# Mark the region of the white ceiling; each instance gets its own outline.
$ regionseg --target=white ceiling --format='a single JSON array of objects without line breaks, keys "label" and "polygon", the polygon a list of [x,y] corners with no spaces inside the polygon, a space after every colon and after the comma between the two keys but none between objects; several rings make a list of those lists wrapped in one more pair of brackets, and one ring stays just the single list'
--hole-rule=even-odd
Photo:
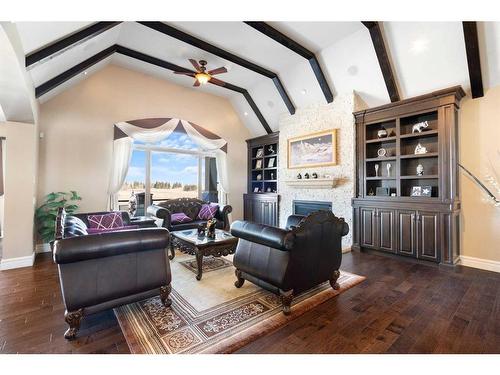
[{"label": "white ceiling", "polygon": [[[209,69],[225,66],[229,72],[219,76],[222,80],[247,89],[272,129],[277,130],[279,116],[287,110],[271,79],[180,41],[133,22],[125,22],[28,69],[36,87],[113,44],[118,44],[190,69],[188,58],[207,60]],[[469,82],[461,22],[427,22],[423,23],[383,22],[383,29],[389,53],[392,59],[402,99],[458,84],[469,89]],[[356,91],[369,106],[389,103],[389,98],[368,30],[359,22],[269,22],[273,27],[315,52],[334,94]],[[242,22],[169,22],[170,25],[277,73],[295,106],[299,108],[315,103],[327,103],[307,60]],[[16,24],[25,54],[36,50],[66,35],[89,25],[84,22],[25,22]],[[479,23],[479,32],[484,84],[485,88],[500,84],[500,23]],[[119,54],[115,54],[87,70],[87,76],[110,63],[164,79],[186,87],[192,87],[193,79]],[[242,121],[254,135],[265,134],[264,130],[251,108],[241,94],[209,84],[195,89],[228,98],[234,106]],[[86,77],[81,73],[40,98],[41,103],[48,100]]]}]

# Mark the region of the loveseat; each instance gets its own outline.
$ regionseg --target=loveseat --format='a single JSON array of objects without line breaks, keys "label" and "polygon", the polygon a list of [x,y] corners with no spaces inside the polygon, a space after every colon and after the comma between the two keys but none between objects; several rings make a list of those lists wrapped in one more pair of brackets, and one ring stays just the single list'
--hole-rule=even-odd
[{"label": "loveseat", "polygon": [[[217,219],[217,228],[225,230],[229,230],[229,219],[228,215],[232,212],[232,207],[229,205],[220,205],[193,198],[180,198],[176,199],[170,199],[154,205],[148,206],[147,211],[148,215],[152,216],[158,219],[158,225],[171,231],[190,229],[194,229],[198,227],[198,225],[206,223],[207,219],[203,219],[199,218],[200,211],[204,205],[209,205],[213,207],[217,206],[214,214],[214,218]],[[175,223],[172,222],[172,214],[184,213],[190,220],[185,222]]]},{"label": "loveseat", "polygon": [[[72,216],[66,215],[64,210],[60,210],[56,222],[56,239],[53,244],[54,260],[58,267],[62,294],[65,306],[65,320],[70,327],[65,334],[66,340],[75,338],[83,316],[131,303],[159,295],[165,306],[170,306],[171,274],[167,251],[170,239],[169,231],[164,228],[119,228],[114,231],[106,230],[93,234],[88,234],[89,217],[108,213],[91,213]],[[126,213],[123,213],[124,223],[128,223]]]}]

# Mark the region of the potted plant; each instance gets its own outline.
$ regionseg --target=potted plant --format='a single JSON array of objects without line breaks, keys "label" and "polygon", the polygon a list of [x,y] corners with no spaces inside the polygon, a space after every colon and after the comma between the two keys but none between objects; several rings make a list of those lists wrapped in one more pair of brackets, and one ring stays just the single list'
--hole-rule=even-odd
[{"label": "potted plant", "polygon": [[37,231],[44,243],[48,243],[55,239],[55,223],[58,211],[58,209],[63,207],[68,214],[72,214],[79,208],[75,203],[81,200],[81,198],[76,191],[71,191],[69,192],[53,192],[47,195],[44,200],[44,203],[35,210],[35,220]]}]

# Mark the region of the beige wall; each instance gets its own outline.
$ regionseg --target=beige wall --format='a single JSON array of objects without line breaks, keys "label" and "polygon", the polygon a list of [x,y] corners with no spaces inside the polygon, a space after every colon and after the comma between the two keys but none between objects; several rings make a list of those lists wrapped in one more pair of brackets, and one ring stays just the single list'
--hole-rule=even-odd
[{"label": "beige wall", "polygon": [[[483,98],[473,99],[469,96],[462,101],[460,115],[460,162],[484,182],[486,174],[491,171],[493,166],[500,178],[500,85],[486,91]],[[461,255],[500,262],[500,207],[495,207],[486,201],[485,196],[480,188],[465,174],[461,173],[460,183],[462,204],[461,219]]]},{"label": "beige wall", "polygon": [[5,156],[6,160],[5,167],[4,225],[4,236],[2,241],[3,251],[1,268],[15,267],[27,264],[29,259],[20,263],[10,262],[18,258],[29,257],[33,254],[34,248],[33,224],[36,175],[36,127],[32,124],[9,122],[0,123],[0,137],[5,137]]},{"label": "beige wall", "polygon": [[228,199],[234,208],[232,218],[237,219],[243,216],[242,195],[246,189],[246,146],[245,139],[250,138],[248,130],[242,125],[228,100],[191,89],[184,88],[162,80],[116,66],[111,65],[40,106],[40,131],[45,134],[40,144],[39,177],[38,197],[42,197],[52,191],[61,191],[77,190],[83,198],[80,206],[82,212],[105,209],[107,202],[107,188],[112,154],[113,124],[120,121],[153,117],[175,117],[193,122],[228,140],[228,172],[231,185]]}]

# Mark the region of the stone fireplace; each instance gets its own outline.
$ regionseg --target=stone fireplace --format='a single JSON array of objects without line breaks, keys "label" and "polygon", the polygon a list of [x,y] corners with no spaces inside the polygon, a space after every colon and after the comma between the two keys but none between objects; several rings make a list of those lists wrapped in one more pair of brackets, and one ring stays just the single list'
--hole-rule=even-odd
[{"label": "stone fireplace", "polygon": [[[280,118],[279,123],[280,138],[278,180],[278,190],[281,197],[279,212],[280,226],[284,228],[287,218],[294,212],[294,202],[301,201],[329,204],[329,208],[337,217],[343,217],[349,225],[350,231],[348,235],[343,238],[343,249],[349,249],[352,243],[352,216],[351,199],[354,195],[355,189],[355,127],[352,112],[366,107],[355,93],[337,95],[331,104],[320,104],[298,109],[294,115],[283,114]],[[337,129],[337,165],[324,167],[297,169],[287,169],[287,139],[333,128]],[[311,176],[314,171],[321,177],[328,175],[335,180],[335,186],[327,188],[316,188],[311,185],[295,186],[286,182],[296,178],[298,173],[304,174],[308,172]]]}]

